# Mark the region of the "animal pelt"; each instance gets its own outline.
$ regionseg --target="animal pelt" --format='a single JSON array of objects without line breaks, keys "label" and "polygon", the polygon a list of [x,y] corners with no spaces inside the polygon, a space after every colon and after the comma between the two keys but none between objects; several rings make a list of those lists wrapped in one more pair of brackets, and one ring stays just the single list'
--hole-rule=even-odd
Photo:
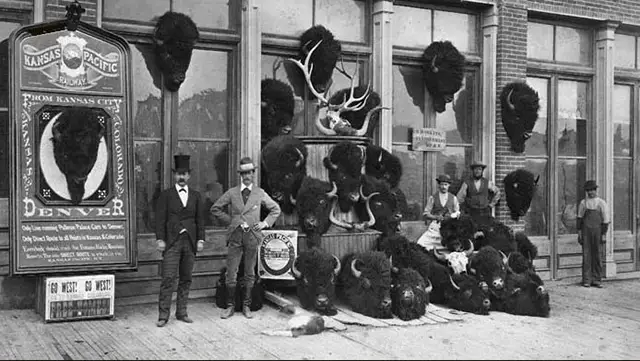
[{"label": "animal pelt", "polygon": [[446,289],[445,296],[447,305],[452,308],[461,311],[470,312],[481,315],[488,315],[491,306],[491,302],[487,293],[483,288],[489,289],[485,283],[478,280],[475,276],[467,274],[452,274],[450,280],[452,287]]},{"label": "animal pelt", "polygon": [[294,114],[295,103],[292,89],[288,84],[276,79],[263,79],[261,82],[261,137],[264,144],[276,136],[290,133],[292,129],[292,122]]},{"label": "animal pelt", "polygon": [[368,251],[366,252],[351,254],[347,255],[342,262],[343,266],[339,276],[339,283],[343,285],[339,296],[344,299],[354,312],[360,313],[375,318],[392,318],[392,312],[391,308],[392,304],[390,295],[391,283],[391,265],[389,260],[384,253],[375,251]]},{"label": "animal pelt", "polygon": [[502,254],[492,246],[484,246],[476,253],[471,256],[469,260],[469,270],[471,274],[478,278],[479,281],[485,281],[491,290],[499,290],[503,288],[507,271],[507,266],[505,263],[504,254]]},{"label": "animal pelt", "polygon": [[262,331],[263,334],[271,336],[296,337],[303,335],[312,335],[321,333],[325,328],[325,323],[322,316],[314,315],[299,315],[291,318],[287,324],[287,329],[275,330],[266,330]]},{"label": "animal pelt", "polygon": [[381,179],[387,182],[391,188],[397,188],[403,173],[403,167],[399,158],[380,146],[374,145],[366,145],[365,170],[365,174]]},{"label": "animal pelt", "polygon": [[526,214],[531,204],[532,198],[534,197],[539,177],[534,177],[534,174],[525,169],[518,169],[507,174],[504,179],[505,191],[507,204],[510,210],[510,215],[513,220],[517,221]]},{"label": "animal pelt", "polygon": [[332,77],[335,66],[341,55],[341,43],[335,39],[332,33],[328,29],[321,25],[316,25],[306,30],[300,37],[300,57],[303,61],[311,49],[320,41],[323,41],[316,49],[311,56],[310,62],[313,66],[313,71],[310,76],[312,85],[319,93],[323,93],[327,88]]},{"label": "animal pelt", "polygon": [[199,37],[199,32],[196,25],[189,16],[176,12],[168,11],[159,18],[154,30],[153,37],[158,65],[165,77],[165,86],[170,91],[177,91],[185,79],[185,75],[190,63],[193,49]]},{"label": "animal pelt", "polygon": [[464,214],[456,218],[445,218],[441,223],[440,227],[441,245],[447,248],[450,252],[461,251],[466,243],[467,240],[472,240],[477,229],[477,226],[470,216]]},{"label": "animal pelt", "polygon": [[391,290],[392,312],[400,319],[407,321],[420,318],[426,313],[426,306],[429,302],[429,297],[428,280],[425,280],[416,270],[409,268],[402,268],[398,269],[392,269],[392,286]]},{"label": "animal pelt", "polygon": [[[256,279],[252,290],[251,299],[250,310],[255,311],[259,310],[264,306],[265,291],[257,271],[257,263],[256,266]],[[216,306],[220,308],[227,308],[227,304],[228,290],[226,284],[226,274],[227,268],[223,267],[221,270],[221,274],[216,285],[216,294],[215,298]],[[244,259],[240,264],[237,278],[238,280],[235,293],[235,311],[240,312],[242,309],[243,304],[244,286],[242,279],[244,274]]]},{"label": "animal pelt", "polygon": [[262,149],[262,160],[261,164],[264,172],[262,179],[263,183],[266,182],[265,190],[278,202],[284,213],[289,214],[293,212],[295,206],[294,201],[303,179],[306,175],[306,167],[308,155],[308,151],[306,145],[298,138],[291,135],[278,135],[270,140]]},{"label": "animal pelt", "polygon": [[538,112],[540,107],[538,94],[534,89],[524,82],[511,82],[503,88],[500,96],[502,121],[505,130],[511,142],[512,150],[517,153],[522,153],[525,149],[525,141],[531,137],[536,122],[538,118]]},{"label": "animal pelt", "polygon": [[[381,101],[379,94],[374,91],[370,91],[369,95],[366,99],[365,105],[362,109],[355,111],[346,111],[341,113],[340,117],[350,123],[352,128],[360,130],[363,127],[367,113],[371,110],[380,105]],[[343,103],[349,96],[351,88],[344,88],[332,95],[329,99],[329,104],[336,105]],[[370,138],[373,138],[373,133],[379,124],[380,112],[376,111],[371,114],[365,135]],[[367,87],[362,85],[354,88],[354,97],[357,98],[365,94]],[[354,105],[359,106],[361,102],[354,103]]]},{"label": "animal pelt", "polygon": [[331,315],[337,314],[337,310],[335,306],[336,297],[335,290],[335,285],[341,266],[338,259],[334,256],[321,248],[315,247],[310,249],[300,252],[293,265],[292,272],[296,281],[296,291],[302,307],[308,310],[314,310],[322,314]]},{"label": "animal pelt", "polygon": [[430,44],[425,50],[422,57],[423,67],[423,78],[427,89],[432,97],[434,109],[440,113],[444,112],[446,104],[452,101],[455,93],[461,88],[464,75],[465,58],[450,41],[437,41]]},{"label": "animal pelt", "polygon": [[488,224],[483,224],[477,225],[477,230],[483,233],[474,238],[474,248],[478,250],[487,245],[491,246],[507,255],[518,250],[518,248],[512,228],[499,221],[494,219]]}]

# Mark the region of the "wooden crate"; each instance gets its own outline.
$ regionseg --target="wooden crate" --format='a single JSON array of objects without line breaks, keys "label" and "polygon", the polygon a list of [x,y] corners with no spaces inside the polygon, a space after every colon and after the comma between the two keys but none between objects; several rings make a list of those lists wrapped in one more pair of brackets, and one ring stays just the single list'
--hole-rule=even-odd
[{"label": "wooden crate", "polygon": [[[377,249],[377,239],[381,233],[379,231],[371,230],[367,230],[363,232],[342,232],[328,233],[322,236],[320,247],[321,248],[334,255],[342,261],[344,257],[351,253],[368,251]],[[307,239],[305,233],[299,233],[298,240],[298,253],[307,249]]]}]

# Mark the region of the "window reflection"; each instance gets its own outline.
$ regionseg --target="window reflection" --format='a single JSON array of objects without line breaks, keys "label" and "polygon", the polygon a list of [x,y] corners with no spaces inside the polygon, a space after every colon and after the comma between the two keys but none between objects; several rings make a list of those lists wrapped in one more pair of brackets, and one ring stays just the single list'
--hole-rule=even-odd
[{"label": "window reflection", "polygon": [[632,226],[632,198],[633,190],[632,186],[634,181],[632,163],[632,159],[614,159],[614,175],[613,179],[614,183],[614,209],[615,214],[613,218],[615,230],[622,230],[633,231]]},{"label": "window reflection", "polygon": [[554,29],[552,25],[530,22],[528,23],[527,42],[527,57],[532,59],[553,60]]},{"label": "window reflection", "polygon": [[587,84],[582,82],[562,80],[558,82],[558,128],[557,132],[558,146],[558,153],[562,156],[586,156],[586,128],[588,116],[587,103]]},{"label": "window reflection", "polygon": [[424,8],[394,5],[393,10],[394,11],[392,21],[393,45],[398,46],[421,48],[426,48],[432,41],[432,11]]},{"label": "window reflection", "polygon": [[103,2],[103,17],[107,20],[121,21],[122,20],[134,20],[146,22],[151,22],[166,12],[170,10],[170,0],[139,1],[129,0],[108,0]]},{"label": "window reflection", "polygon": [[548,198],[547,185],[548,174],[547,169],[548,164],[547,159],[527,159],[524,168],[533,173],[535,178],[539,176],[536,192],[532,200],[529,210],[523,219],[525,226],[525,233],[530,236],[546,236],[548,233],[548,227],[549,217],[547,211]]},{"label": "window reflection", "polygon": [[226,29],[230,28],[230,17],[233,11],[232,6],[233,2],[228,0],[173,0],[173,11],[180,12],[190,16],[194,22],[199,27],[204,27],[220,29]]},{"label": "window reflection", "polygon": [[636,37],[628,35],[620,34],[615,34],[615,51],[614,62],[615,66],[619,67],[630,68],[635,68],[636,54]]},{"label": "window reflection", "polygon": [[316,0],[315,24],[321,24],[328,28],[339,41],[366,42],[367,26],[367,9],[366,2],[361,0],[343,0],[339,1],[331,0]]},{"label": "window reflection", "polygon": [[453,102],[446,104],[445,112],[437,114],[436,121],[437,129],[446,131],[446,140],[447,144],[470,144],[472,141],[472,119],[474,103],[474,93],[475,73],[470,73],[465,76],[462,87],[454,96]]},{"label": "window reflection", "polygon": [[294,1],[288,0],[270,0],[267,6],[260,6],[260,15],[262,32],[273,34],[293,36],[299,36],[308,28],[312,26],[313,18],[313,0],[298,0]]},{"label": "window reflection", "polygon": [[576,222],[578,204],[585,196],[583,188],[586,176],[586,163],[584,159],[559,159],[556,172],[558,181],[557,188],[558,195],[557,202],[557,234],[570,234],[577,233]]},{"label": "window reflection", "polygon": [[631,140],[631,101],[632,87],[625,85],[616,85],[614,86],[613,105],[613,110],[614,132],[613,140],[614,144],[614,156],[630,156],[633,144]]},{"label": "window reflection", "polygon": [[157,138],[161,137],[161,114],[162,110],[161,103],[161,92],[157,83],[155,83],[146,65],[145,60],[153,57],[154,53],[152,47],[138,44],[131,47],[131,51],[133,71],[132,72],[135,76],[135,82],[133,82],[133,95],[134,133],[135,137],[146,137]]},{"label": "window reflection", "polygon": [[477,36],[478,32],[476,15],[441,11],[434,11],[434,28],[433,41],[442,41],[447,40],[451,41],[456,48],[462,52],[469,52],[474,53],[478,51],[477,46]]},{"label": "window reflection", "polygon": [[155,211],[156,201],[161,189],[161,177],[163,169],[161,162],[161,157],[162,151],[160,142],[144,142],[136,141],[134,145],[134,151],[135,163],[134,168],[136,199],[136,215],[137,233],[153,233],[155,230]]},{"label": "window reflection", "polygon": [[593,55],[591,50],[592,46],[591,32],[590,30],[556,26],[556,55],[555,60],[560,61],[585,64],[591,64]]},{"label": "window reflection", "polygon": [[549,79],[528,77],[525,82],[538,92],[540,108],[538,114],[539,116],[534,127],[531,138],[528,139],[526,144],[527,156],[538,155],[548,155],[548,150],[547,125],[548,121],[547,117],[548,101],[548,87]]},{"label": "window reflection", "polygon": [[470,171],[467,165],[471,163],[472,155],[472,147],[454,147],[448,146],[441,152],[437,153],[436,168],[436,175],[445,174],[450,176],[452,180],[449,190],[450,193],[457,194],[457,193],[465,179],[470,176]]},{"label": "window reflection", "polygon": [[394,145],[392,148],[392,153],[400,158],[403,168],[403,174],[400,181],[399,188],[405,193],[408,204],[408,214],[403,216],[403,221],[413,221],[422,219],[421,215],[424,206],[423,203],[425,187],[423,157],[422,152],[415,152],[408,150],[407,146],[398,146]]},{"label": "window reflection", "polygon": [[393,70],[393,104],[392,109],[393,129],[392,136],[393,142],[411,142],[411,128],[420,128],[424,127],[424,108],[425,88],[422,76],[422,72],[421,68],[408,66],[394,65]]}]

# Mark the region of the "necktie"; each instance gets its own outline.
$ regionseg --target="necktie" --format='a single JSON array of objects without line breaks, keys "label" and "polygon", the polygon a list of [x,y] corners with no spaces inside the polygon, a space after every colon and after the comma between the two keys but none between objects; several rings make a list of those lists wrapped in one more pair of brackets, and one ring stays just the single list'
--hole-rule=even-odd
[{"label": "necktie", "polygon": [[250,192],[249,188],[245,188],[242,190],[243,202],[246,204],[247,201],[251,191]]},{"label": "necktie", "polygon": [[180,187],[179,192],[185,192],[187,191],[183,188],[181,188]]}]

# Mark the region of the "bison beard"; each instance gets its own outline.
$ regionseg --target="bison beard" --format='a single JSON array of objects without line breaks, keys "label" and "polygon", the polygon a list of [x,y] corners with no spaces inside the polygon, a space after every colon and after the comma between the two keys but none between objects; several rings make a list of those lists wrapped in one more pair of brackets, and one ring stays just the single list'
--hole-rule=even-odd
[{"label": "bison beard", "polygon": [[501,106],[502,122],[505,130],[511,142],[512,150],[517,153],[522,153],[525,149],[525,141],[531,137],[533,129],[538,118],[539,104],[539,97],[537,92],[524,82],[513,82],[506,85],[503,89],[500,96]]},{"label": "bison beard", "polygon": [[262,141],[267,142],[276,136],[290,133],[294,112],[294,98],[292,89],[289,85],[276,79],[263,79],[261,83],[261,133]]},{"label": "bison beard", "polygon": [[158,66],[165,76],[165,85],[168,90],[173,92],[178,90],[180,86],[184,81],[186,72],[189,66],[194,46],[199,37],[199,33],[197,27],[190,17],[185,14],[169,11],[160,17],[156,25],[153,36],[158,64]]},{"label": "bison beard", "polygon": [[313,72],[311,75],[311,81],[315,89],[322,93],[325,91],[332,77],[335,66],[341,55],[341,44],[336,40],[331,32],[322,25],[316,25],[306,30],[300,37],[300,58],[304,59],[312,48],[320,41],[322,41],[320,45],[311,56],[311,64],[313,64]]},{"label": "bison beard", "polygon": [[292,272],[296,280],[297,288],[297,294],[302,307],[308,310],[313,309],[322,314],[331,315],[337,314],[337,310],[335,306],[335,281],[340,271],[341,266],[340,262],[336,257],[317,247],[300,253],[294,263],[292,268]]},{"label": "bison beard", "polygon": [[505,176],[504,181],[507,204],[510,210],[510,215],[513,220],[517,221],[526,214],[531,204],[532,199],[535,194],[539,177],[534,177],[534,174],[524,169],[518,169],[511,172]]},{"label": "bison beard", "polygon": [[371,251],[367,252],[348,255],[342,263],[344,265],[340,274],[339,280],[343,286],[341,295],[352,309],[354,311],[375,318],[392,318],[390,291],[391,281],[390,261],[383,252]]},{"label": "bison beard", "polygon": [[423,63],[423,76],[426,87],[433,99],[433,105],[435,110],[440,113],[444,112],[446,104],[452,101],[455,93],[461,88],[464,75],[465,58],[450,41],[437,41],[430,44],[425,50],[422,57]]},{"label": "bison beard", "polygon": [[105,133],[104,126],[99,122],[96,112],[90,108],[80,107],[70,107],[61,112],[52,127],[52,139],[55,162],[60,170],[65,176],[72,204],[77,205],[82,201],[85,190],[85,182],[97,159],[97,155],[100,142]]},{"label": "bison beard", "polygon": [[[263,308],[265,293],[260,276],[257,276],[252,290],[250,310],[255,312]],[[226,272],[226,267],[221,268],[221,274],[216,286],[216,307],[223,309],[227,308],[227,299]],[[240,312],[242,309],[243,303],[242,303],[244,291],[244,286],[239,283],[235,293],[235,311]],[[239,266],[238,279],[243,279],[244,271],[244,259]],[[257,269],[255,274],[258,275]]]},{"label": "bison beard", "polygon": [[398,318],[407,321],[420,318],[426,313],[426,306],[429,302],[429,293],[431,290],[431,283],[427,287],[428,280],[426,280],[416,271],[410,268],[392,269],[392,287],[391,291],[392,311]]}]

